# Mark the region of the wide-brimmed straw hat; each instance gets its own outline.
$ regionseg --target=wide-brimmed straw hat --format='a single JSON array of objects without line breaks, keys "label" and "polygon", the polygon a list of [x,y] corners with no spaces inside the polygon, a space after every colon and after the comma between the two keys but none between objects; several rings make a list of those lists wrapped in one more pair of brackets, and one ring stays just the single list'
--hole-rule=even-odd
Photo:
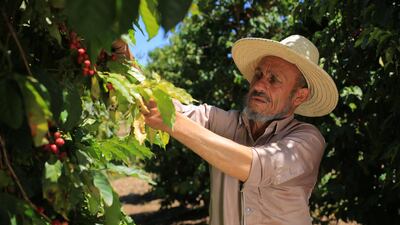
[{"label": "wide-brimmed straw hat", "polygon": [[262,58],[269,55],[279,57],[297,66],[302,73],[308,85],[310,92],[308,99],[296,108],[295,113],[303,116],[314,117],[322,116],[330,113],[336,107],[338,100],[338,92],[335,84],[333,80],[318,64],[319,58],[319,54],[318,50],[313,43],[306,38],[300,35],[292,35],[279,42],[273,40],[258,38],[243,38],[234,43],[232,50],[232,56],[237,67],[247,80],[251,83],[255,69]]}]

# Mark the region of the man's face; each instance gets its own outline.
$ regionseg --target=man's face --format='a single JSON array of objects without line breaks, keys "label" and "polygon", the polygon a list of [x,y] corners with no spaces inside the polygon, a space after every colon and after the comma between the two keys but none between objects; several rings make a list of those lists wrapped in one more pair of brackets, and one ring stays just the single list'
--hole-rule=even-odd
[{"label": "man's face", "polygon": [[300,72],[296,66],[278,57],[272,56],[266,56],[261,60],[256,69],[250,87],[247,98],[247,106],[248,110],[261,116],[271,117],[271,119],[275,119],[287,116],[289,114],[294,112],[295,106],[293,99],[293,89],[296,84],[298,76],[300,76]]}]

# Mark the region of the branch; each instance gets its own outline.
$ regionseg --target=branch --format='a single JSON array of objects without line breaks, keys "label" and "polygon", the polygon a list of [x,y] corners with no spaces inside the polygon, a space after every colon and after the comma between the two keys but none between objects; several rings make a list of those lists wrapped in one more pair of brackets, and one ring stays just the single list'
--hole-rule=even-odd
[{"label": "branch", "polygon": [[5,143],[1,135],[0,138],[0,145],[4,158],[6,164],[10,173],[17,185],[25,201],[34,209],[44,218],[48,221],[51,222],[51,220],[43,213],[36,210],[37,208],[37,206],[32,203],[28,197],[21,184],[19,179],[14,171],[8,158],[7,151],[5,145]]},{"label": "branch", "polygon": [[8,19],[8,18],[3,8],[1,11],[1,12],[6,24],[8,28],[8,29],[12,35],[13,38],[16,43],[23,61],[29,75],[32,76],[33,76],[31,71],[27,60],[26,55],[19,41],[15,31]]}]

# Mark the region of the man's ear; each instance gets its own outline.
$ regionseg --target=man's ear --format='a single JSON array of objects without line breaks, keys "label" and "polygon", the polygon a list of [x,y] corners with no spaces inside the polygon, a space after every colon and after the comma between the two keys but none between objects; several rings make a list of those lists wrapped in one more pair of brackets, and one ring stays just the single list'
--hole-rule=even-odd
[{"label": "man's ear", "polygon": [[292,101],[293,101],[294,106],[298,106],[308,99],[309,93],[309,89],[307,88],[299,88],[296,92],[294,97]]}]

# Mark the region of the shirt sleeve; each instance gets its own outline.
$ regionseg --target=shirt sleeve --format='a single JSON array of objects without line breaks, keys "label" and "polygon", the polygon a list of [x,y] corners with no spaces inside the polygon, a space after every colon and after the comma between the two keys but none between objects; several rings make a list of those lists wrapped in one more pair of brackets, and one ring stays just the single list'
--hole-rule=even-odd
[{"label": "shirt sleeve", "polygon": [[252,152],[253,158],[249,176],[245,184],[248,185],[264,186],[273,185],[278,185],[304,175],[314,174],[318,174],[319,165],[322,157],[325,146],[325,141],[318,129],[311,125],[305,124],[296,129],[288,134],[280,140],[270,142],[260,146],[256,146],[252,148]]},{"label": "shirt sleeve", "polygon": [[198,105],[185,105],[174,99],[173,102],[174,105],[176,110],[189,118],[194,121],[198,123],[202,126],[208,129],[209,129],[210,125],[211,118],[215,107],[206,104]]}]

